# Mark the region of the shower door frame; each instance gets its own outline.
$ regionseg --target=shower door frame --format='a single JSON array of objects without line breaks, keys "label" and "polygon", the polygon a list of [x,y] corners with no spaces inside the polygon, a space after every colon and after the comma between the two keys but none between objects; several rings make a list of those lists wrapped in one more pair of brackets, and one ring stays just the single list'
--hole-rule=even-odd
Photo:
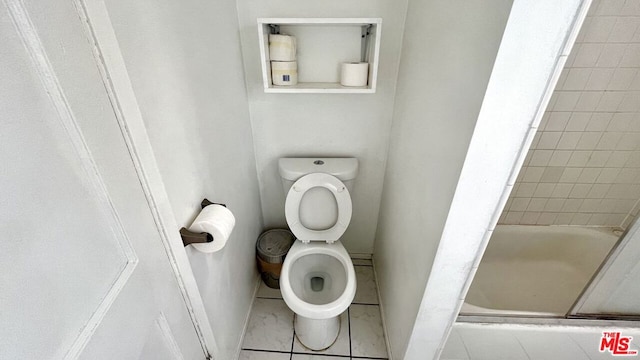
[{"label": "shower door frame", "polygon": [[598,311],[613,294],[624,285],[627,275],[631,273],[640,274],[640,263],[625,261],[625,257],[630,255],[636,258],[640,257],[640,222],[637,217],[623,233],[576,300],[567,315],[568,318],[585,319],[624,320],[640,321],[640,314],[630,314],[602,311]]}]

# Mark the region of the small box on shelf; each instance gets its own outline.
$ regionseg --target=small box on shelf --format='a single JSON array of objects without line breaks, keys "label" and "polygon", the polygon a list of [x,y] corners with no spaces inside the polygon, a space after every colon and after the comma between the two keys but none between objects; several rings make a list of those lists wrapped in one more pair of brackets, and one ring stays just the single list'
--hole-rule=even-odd
[{"label": "small box on shelf", "polygon": [[[258,23],[259,42],[264,89],[265,93],[375,93],[376,88],[382,19],[378,18],[259,18]],[[271,60],[269,54],[269,34],[284,34],[294,36],[296,41],[297,53],[297,71],[298,81],[296,85],[273,85],[271,69]],[[341,86],[340,81],[341,65],[346,62],[367,62],[369,70],[367,86]]]}]

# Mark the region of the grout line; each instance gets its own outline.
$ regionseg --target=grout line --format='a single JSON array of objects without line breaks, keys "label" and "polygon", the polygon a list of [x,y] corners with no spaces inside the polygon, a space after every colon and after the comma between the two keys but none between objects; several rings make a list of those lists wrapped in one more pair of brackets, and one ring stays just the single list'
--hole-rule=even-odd
[{"label": "grout line", "polygon": [[256,296],[256,298],[261,299],[268,299],[279,300],[283,300],[283,298],[279,297],[270,297],[260,296]]},{"label": "grout line", "polygon": [[527,355],[527,359],[531,360],[531,358],[525,347],[520,340],[517,335],[518,334],[515,334],[513,335],[516,341],[519,345],[520,347],[523,351],[525,355],[526,357]]},{"label": "grout line", "polygon": [[271,350],[265,349],[258,349],[248,348],[244,348],[241,350],[248,351],[260,352],[275,353],[286,354],[290,354],[290,352],[288,351]]},{"label": "grout line", "polygon": [[292,341],[290,351],[290,360],[292,360],[293,356],[293,352],[295,341],[296,336],[295,329],[295,320],[296,314],[294,314],[293,319],[292,325],[293,331]]},{"label": "grout line", "polygon": [[346,358],[350,358],[350,356],[348,355],[331,354],[317,353],[294,352],[293,352],[293,354],[300,355],[307,355],[313,357],[311,358],[315,358],[317,356],[327,357]]},{"label": "grout line", "polygon": [[351,330],[351,324],[350,307],[347,308],[348,327],[349,343],[349,356],[352,357],[352,349]]},{"label": "grout line", "polygon": [[352,302],[351,305],[358,305],[375,306],[379,306],[379,304],[365,303],[360,303]]},{"label": "grout line", "polygon": [[354,267],[358,266],[365,267],[373,267],[373,265],[357,264],[353,264]]}]

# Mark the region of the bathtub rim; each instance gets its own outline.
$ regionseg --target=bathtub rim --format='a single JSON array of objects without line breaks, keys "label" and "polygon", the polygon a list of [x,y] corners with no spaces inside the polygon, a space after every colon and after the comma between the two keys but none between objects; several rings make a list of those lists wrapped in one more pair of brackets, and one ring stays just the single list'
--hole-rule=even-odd
[{"label": "bathtub rim", "polygon": [[[621,318],[614,316],[607,316],[603,314],[599,316],[588,317],[582,316],[574,316],[573,311],[575,306],[581,299],[585,292],[592,282],[598,275],[610,257],[616,250],[628,230],[623,232],[618,227],[594,227],[571,225],[529,225],[507,224],[500,224],[495,227],[492,237],[495,235],[496,230],[503,229],[506,231],[512,231],[516,229],[528,228],[532,231],[537,232],[548,230],[553,232],[569,230],[585,233],[591,232],[600,234],[611,242],[611,246],[602,260],[595,268],[594,272],[589,278],[573,303],[565,312],[543,312],[520,310],[510,310],[498,309],[476,305],[467,301],[468,291],[465,295],[460,309],[457,317],[505,318],[525,318],[529,319],[533,318],[546,319],[583,319],[585,318],[611,320]],[[640,317],[624,318],[632,321],[636,319],[640,321]],[[491,243],[490,239],[485,250],[489,249]],[[473,285],[474,278],[471,282],[469,288]],[[476,270],[474,277],[478,274]]]}]

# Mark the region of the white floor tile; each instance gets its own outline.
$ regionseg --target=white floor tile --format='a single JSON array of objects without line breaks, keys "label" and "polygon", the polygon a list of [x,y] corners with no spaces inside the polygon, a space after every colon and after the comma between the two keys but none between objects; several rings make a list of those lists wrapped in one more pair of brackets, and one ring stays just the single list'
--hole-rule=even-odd
[{"label": "white floor tile", "polygon": [[529,358],[518,340],[514,335],[512,331],[504,329],[497,329],[489,327],[477,328],[470,328],[456,327],[472,360],[528,360]]},{"label": "white floor tile", "polygon": [[[350,358],[346,357],[338,357],[321,355],[299,354],[293,354],[292,359],[290,360],[347,360]],[[366,360],[364,359],[358,359],[361,360]]]},{"label": "white floor tile", "polygon": [[277,299],[265,299],[255,298],[252,311],[244,338],[243,349],[289,351],[291,350],[293,338],[293,313],[287,306],[283,300]]},{"label": "white floor tile", "polygon": [[354,298],[353,303],[358,304],[378,304],[378,300],[375,280],[374,277],[373,267],[363,266],[354,266],[355,270],[357,282],[357,286],[356,293]]},{"label": "white floor tile", "polygon": [[269,287],[261,280],[260,286],[257,292],[256,297],[261,298],[279,298],[281,299],[282,297],[280,289],[274,289]]},{"label": "white floor tile", "polygon": [[387,354],[379,306],[373,305],[352,305],[349,310],[350,314],[351,334],[352,355],[356,356],[382,358],[386,358]]},{"label": "white floor tile", "polygon": [[525,330],[514,332],[517,338],[521,343],[530,359],[535,360],[561,359],[582,360],[591,360],[586,352],[572,340],[568,334],[553,331],[535,330]]},{"label": "white floor tile", "polygon": [[460,336],[456,329],[454,328],[451,333],[448,339],[444,349],[441,355],[440,359],[445,360],[468,360],[470,359]]},{"label": "white floor tile", "polygon": [[284,353],[264,352],[256,351],[242,350],[238,359],[239,360],[290,360],[290,353]]},{"label": "white floor tile", "polygon": [[340,332],[336,341],[331,347],[326,350],[322,351],[313,351],[306,348],[301,344],[297,338],[295,338],[293,351],[296,352],[316,354],[344,355],[350,355],[349,330],[348,315],[346,310],[341,316]]}]

